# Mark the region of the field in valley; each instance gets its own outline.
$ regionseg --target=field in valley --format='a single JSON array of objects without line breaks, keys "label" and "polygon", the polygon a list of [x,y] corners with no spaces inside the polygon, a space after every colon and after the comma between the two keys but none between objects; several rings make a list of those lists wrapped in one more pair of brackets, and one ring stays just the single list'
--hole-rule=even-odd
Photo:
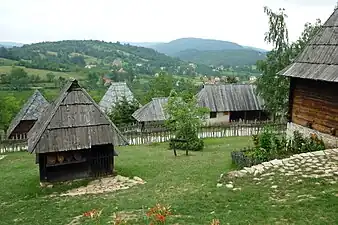
[{"label": "field in valley", "polygon": [[[172,151],[167,150],[168,143],[134,146],[118,147],[119,155],[116,159],[116,170],[119,175],[130,177],[138,176],[147,183],[134,186],[128,189],[104,194],[71,196],[60,196],[60,194],[78,186],[85,185],[86,181],[55,185],[51,188],[41,188],[39,184],[38,171],[34,155],[25,152],[17,153],[9,153],[6,158],[0,160],[0,196],[1,224],[45,224],[96,224],[91,219],[80,216],[85,212],[94,209],[103,209],[101,216],[101,224],[112,224],[112,215],[117,212],[134,219],[128,224],[145,224],[143,220],[146,209],[159,203],[171,206],[173,215],[168,217],[168,224],[208,225],[214,219],[219,219],[222,224],[338,224],[338,183],[327,183],[323,178],[301,178],[303,182],[294,182],[300,179],[295,176],[274,176],[266,177],[262,175],[259,181],[254,181],[250,178],[238,178],[234,183],[235,189],[227,188],[225,184],[220,187],[216,187],[220,174],[235,169],[231,162],[230,152],[237,149],[252,145],[250,137],[233,137],[229,138],[206,139],[205,148],[202,152],[190,152],[190,156],[185,156],[183,152],[178,152],[179,156],[175,158]],[[278,189],[273,189],[270,185],[277,185]],[[303,196],[299,202],[299,196]]]}]

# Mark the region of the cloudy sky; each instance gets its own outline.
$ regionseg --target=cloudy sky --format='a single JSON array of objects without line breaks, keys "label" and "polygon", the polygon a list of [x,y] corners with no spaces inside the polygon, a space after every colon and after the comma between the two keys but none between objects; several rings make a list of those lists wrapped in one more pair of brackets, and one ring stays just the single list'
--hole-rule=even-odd
[{"label": "cloudy sky", "polygon": [[12,41],[24,43],[70,39],[95,39],[107,41],[148,42],[165,42],[184,37],[195,37],[216,39],[236,42],[240,44],[263,48],[270,48],[264,41],[264,34],[267,30],[268,19],[264,12],[262,7],[267,6],[275,10],[281,7],[286,9],[288,16],[288,26],[291,40],[295,40],[301,33],[306,22],[314,22],[317,17],[324,22],[332,12],[338,0],[197,0],[2,0],[0,6],[0,41]]}]

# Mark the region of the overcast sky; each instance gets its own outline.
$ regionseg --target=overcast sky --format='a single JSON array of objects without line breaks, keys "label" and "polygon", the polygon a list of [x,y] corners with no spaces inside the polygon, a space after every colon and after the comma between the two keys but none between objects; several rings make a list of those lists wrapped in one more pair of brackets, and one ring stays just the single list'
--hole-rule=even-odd
[{"label": "overcast sky", "polygon": [[314,22],[317,17],[324,22],[332,13],[337,0],[197,0],[2,0],[0,6],[0,41],[12,41],[26,43],[45,41],[53,41],[69,39],[95,39],[107,41],[148,42],[165,42],[184,37],[192,37],[207,38],[231,41],[241,44],[270,49],[264,41],[264,34],[267,30],[268,19],[264,12],[262,7],[267,6],[275,10],[281,7],[286,9],[288,16],[288,26],[291,40],[295,40],[301,33],[306,22]]}]

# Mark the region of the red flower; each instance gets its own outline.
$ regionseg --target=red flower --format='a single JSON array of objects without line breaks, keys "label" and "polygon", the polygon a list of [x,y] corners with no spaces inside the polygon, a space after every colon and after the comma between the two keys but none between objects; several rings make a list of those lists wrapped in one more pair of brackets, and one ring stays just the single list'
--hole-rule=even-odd
[{"label": "red flower", "polygon": [[156,217],[157,220],[161,222],[165,222],[166,218],[166,217],[160,214],[157,214]]}]

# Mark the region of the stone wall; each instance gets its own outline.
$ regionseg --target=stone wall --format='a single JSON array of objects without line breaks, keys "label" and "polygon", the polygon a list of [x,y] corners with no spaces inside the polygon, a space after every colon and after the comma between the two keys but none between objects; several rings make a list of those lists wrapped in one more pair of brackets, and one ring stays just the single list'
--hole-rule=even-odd
[{"label": "stone wall", "polygon": [[287,136],[288,138],[292,138],[293,134],[294,131],[298,131],[304,135],[305,137],[309,137],[311,134],[315,134],[325,142],[326,148],[337,148],[338,146],[338,137],[333,136],[328,134],[322,133],[313,129],[308,128],[291,122],[287,124]]}]

